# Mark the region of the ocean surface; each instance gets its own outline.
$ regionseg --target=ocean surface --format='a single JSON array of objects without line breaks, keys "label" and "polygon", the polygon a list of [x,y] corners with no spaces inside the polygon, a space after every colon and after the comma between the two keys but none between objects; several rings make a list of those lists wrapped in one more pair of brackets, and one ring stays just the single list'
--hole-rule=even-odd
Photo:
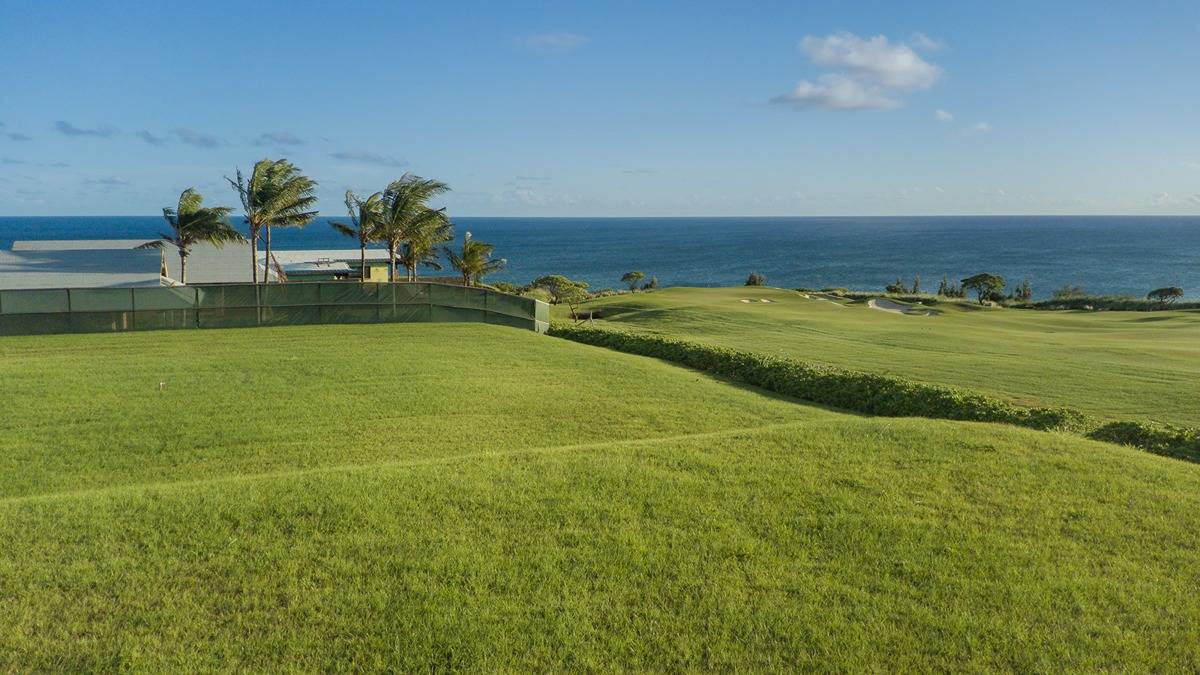
[{"label": "ocean surface", "polygon": [[[509,261],[505,272],[491,278],[524,283],[542,274],[557,273],[588,281],[593,288],[620,287],[621,274],[639,269],[665,285],[716,286],[742,284],[750,271],[762,272],[771,286],[878,289],[900,277],[907,285],[918,274],[924,290],[935,290],[943,274],[952,280],[985,271],[1003,275],[1012,285],[1028,278],[1038,298],[1049,297],[1053,290],[1072,283],[1092,293],[1141,295],[1162,286],[1181,286],[1188,297],[1200,297],[1200,217],[997,216],[993,217],[772,217],[672,218],[457,218],[455,230],[495,244],[497,256]],[[123,217],[0,217],[0,250],[20,239],[75,239],[155,237],[164,225],[158,216]],[[338,235],[323,217],[303,229],[275,231],[273,241],[278,249],[355,248],[354,240]]]}]

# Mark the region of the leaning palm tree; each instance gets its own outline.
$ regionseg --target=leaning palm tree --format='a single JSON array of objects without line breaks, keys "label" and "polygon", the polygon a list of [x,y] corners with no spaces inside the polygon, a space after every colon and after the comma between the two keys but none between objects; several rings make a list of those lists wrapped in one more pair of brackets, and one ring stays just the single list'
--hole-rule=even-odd
[{"label": "leaning palm tree", "polygon": [[160,239],[143,244],[137,248],[162,250],[169,245],[176,249],[180,258],[180,283],[187,285],[187,262],[193,246],[199,243],[209,243],[219,248],[229,242],[244,242],[246,238],[229,223],[228,218],[233,209],[229,207],[203,207],[203,196],[192,187],[181,192],[176,208],[163,208],[163,216],[171,229],[171,233],[162,233]]},{"label": "leaning palm tree", "polygon": [[355,195],[351,190],[346,190],[345,201],[351,222],[349,225],[338,222],[329,223],[337,232],[356,239],[360,246],[360,280],[366,280],[366,270],[365,253],[368,243],[375,240],[377,227],[382,214],[383,194],[379,192],[374,193],[364,200]]},{"label": "leaning palm tree", "polygon": [[438,255],[439,244],[453,240],[453,226],[443,210],[428,209],[412,220],[405,234],[398,260],[406,269],[408,281],[413,282],[417,280],[418,268],[423,265],[438,270],[442,269]]},{"label": "leaning palm tree", "polygon": [[465,233],[461,252],[456,252],[447,246],[443,248],[454,269],[458,270],[463,280],[463,286],[471,286],[480,283],[484,276],[500,271],[506,264],[506,259],[492,260],[491,255],[494,250],[494,245],[472,239],[471,232]]},{"label": "leaning palm tree", "polygon": [[449,225],[443,209],[433,209],[428,205],[428,201],[450,189],[445,183],[406,173],[399,179],[390,183],[383,193],[382,215],[375,230],[375,237],[386,244],[389,254],[389,280],[397,281],[397,256],[402,244],[413,244],[437,229],[442,224]]},{"label": "leaning palm tree", "polygon": [[276,227],[302,227],[312,220],[318,213],[312,209],[316,203],[316,182],[300,173],[299,169],[285,159],[276,160],[264,159],[257,162],[248,177],[244,177],[240,169],[236,173],[236,179],[225,178],[238,193],[245,212],[245,222],[249,229],[252,258],[252,278],[254,283],[258,283],[257,245],[260,235],[265,234],[265,258],[263,272],[263,282],[267,282],[271,261],[271,228]]}]

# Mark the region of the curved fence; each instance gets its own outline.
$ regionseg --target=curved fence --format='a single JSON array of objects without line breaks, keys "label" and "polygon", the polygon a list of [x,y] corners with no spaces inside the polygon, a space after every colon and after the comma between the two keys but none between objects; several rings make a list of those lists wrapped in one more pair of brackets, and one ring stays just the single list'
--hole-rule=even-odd
[{"label": "curved fence", "polygon": [[469,322],[497,324],[545,332],[550,317],[545,302],[485,289],[433,283],[296,282],[266,285],[245,284],[200,286],[15,290],[0,290],[0,335],[16,335],[170,329],[217,328],[280,325],[409,322]]}]

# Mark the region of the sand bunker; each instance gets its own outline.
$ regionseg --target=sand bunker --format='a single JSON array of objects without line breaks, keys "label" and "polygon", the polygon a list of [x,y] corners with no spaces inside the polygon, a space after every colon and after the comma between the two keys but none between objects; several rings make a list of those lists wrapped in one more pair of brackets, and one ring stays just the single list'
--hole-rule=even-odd
[{"label": "sand bunker", "polygon": [[908,315],[931,316],[933,313],[926,309],[920,309],[897,303],[887,299],[871,299],[867,302],[869,307],[877,310]]}]

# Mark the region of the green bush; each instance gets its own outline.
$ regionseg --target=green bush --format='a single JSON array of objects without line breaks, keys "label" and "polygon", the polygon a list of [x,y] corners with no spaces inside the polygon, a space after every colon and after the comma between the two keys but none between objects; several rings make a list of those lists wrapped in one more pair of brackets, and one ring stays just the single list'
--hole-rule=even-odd
[{"label": "green bush", "polygon": [[1025,408],[983,395],[943,386],[914,382],[891,376],[856,371],[654,336],[578,326],[553,325],[549,334],[579,342],[667,360],[793,397],[822,404],[880,416],[902,416],[1005,423],[1045,430],[1084,431],[1090,426],[1083,413],[1063,408]]},{"label": "green bush", "polygon": [[1100,310],[1123,311],[1150,311],[1194,309],[1200,309],[1200,302],[1176,302],[1168,305],[1158,301],[1126,296],[1073,296],[1035,302],[1027,306],[1034,309],[1055,310]]},{"label": "green bush", "polygon": [[1138,422],[1114,422],[1103,425],[1088,435],[1093,439],[1133,446],[1153,453],[1200,463],[1200,430],[1189,428],[1175,427]]}]

